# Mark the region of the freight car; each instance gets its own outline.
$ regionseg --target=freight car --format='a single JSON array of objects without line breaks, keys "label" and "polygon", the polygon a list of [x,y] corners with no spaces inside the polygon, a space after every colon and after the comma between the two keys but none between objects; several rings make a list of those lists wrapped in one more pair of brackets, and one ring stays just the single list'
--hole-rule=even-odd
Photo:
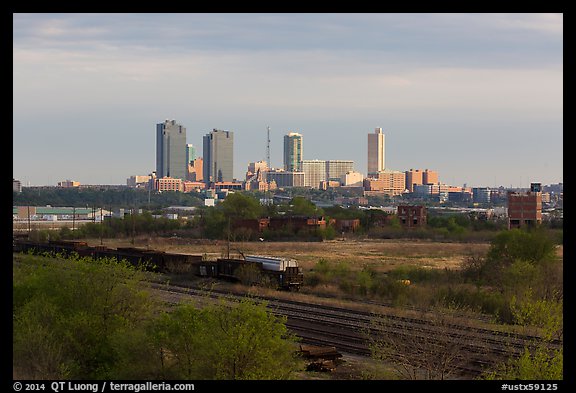
[{"label": "freight car", "polygon": [[[243,279],[256,280],[263,278],[267,279],[279,289],[290,290],[299,290],[303,282],[303,274],[301,269],[298,265],[297,261],[287,258],[281,258],[266,256],[247,255],[243,259],[229,258],[219,258],[215,261],[203,261],[199,266],[199,276],[221,278],[236,281],[242,281]],[[255,273],[256,277],[249,277],[251,273]]]},{"label": "freight car", "polygon": [[13,248],[15,252],[28,252],[38,254],[60,255],[66,257],[76,254],[82,257],[90,257],[95,259],[108,258],[114,258],[118,260],[125,260],[133,265],[144,267],[147,271],[178,274],[194,274],[198,276],[241,281],[245,279],[248,274],[255,273],[256,278],[265,278],[279,289],[292,290],[298,290],[303,283],[303,274],[296,260],[285,258],[280,258],[265,256],[243,255],[243,259],[225,258],[219,258],[214,261],[207,261],[200,255],[194,255],[175,253],[131,247],[119,247],[114,249],[103,246],[90,246],[84,241],[60,241],[36,242],[28,240],[13,239]]},{"label": "freight car", "polygon": [[132,247],[119,247],[115,249],[102,246],[89,246],[86,242],[78,241],[61,241],[37,242],[26,240],[14,240],[13,247],[14,251],[19,252],[30,252],[36,254],[40,254],[59,255],[63,257],[68,257],[74,254],[83,257],[90,257],[95,259],[112,258],[119,260],[125,260],[129,263],[136,266],[140,266],[149,271],[157,272],[176,273],[183,273],[195,271],[195,265],[202,260],[202,256],[169,253],[161,251],[144,249]]}]

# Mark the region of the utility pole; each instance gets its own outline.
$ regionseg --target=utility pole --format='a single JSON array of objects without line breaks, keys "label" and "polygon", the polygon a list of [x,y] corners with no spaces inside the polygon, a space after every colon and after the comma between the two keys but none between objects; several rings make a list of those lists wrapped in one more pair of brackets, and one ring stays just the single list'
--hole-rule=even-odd
[{"label": "utility pole", "polygon": [[103,209],[101,205],[100,210],[100,219],[101,217],[100,224],[100,245],[103,245],[103,224],[104,226],[103,217]]},{"label": "utility pole", "polygon": [[31,226],[30,217],[30,207],[28,204],[27,209],[27,213],[28,229],[28,239],[30,239]]},{"label": "utility pole", "polygon": [[134,244],[134,237],[135,227],[134,208],[131,209],[132,228],[132,238],[131,243]]},{"label": "utility pole", "polygon": [[271,127],[267,126],[267,141],[266,156],[268,168],[268,170],[266,173],[266,204],[268,207],[270,203],[270,183],[268,180],[268,174],[272,168],[270,160],[271,160],[270,155],[270,128]]},{"label": "utility pole", "polygon": [[230,259],[230,216],[228,216],[228,220],[227,241],[227,259]]}]

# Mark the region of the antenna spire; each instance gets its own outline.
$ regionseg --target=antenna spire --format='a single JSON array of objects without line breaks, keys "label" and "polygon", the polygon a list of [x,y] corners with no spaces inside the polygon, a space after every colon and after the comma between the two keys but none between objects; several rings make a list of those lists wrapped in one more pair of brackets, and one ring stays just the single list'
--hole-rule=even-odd
[{"label": "antenna spire", "polygon": [[267,126],[267,142],[266,153],[266,157],[268,168],[271,168],[270,155],[270,128],[271,127]]}]

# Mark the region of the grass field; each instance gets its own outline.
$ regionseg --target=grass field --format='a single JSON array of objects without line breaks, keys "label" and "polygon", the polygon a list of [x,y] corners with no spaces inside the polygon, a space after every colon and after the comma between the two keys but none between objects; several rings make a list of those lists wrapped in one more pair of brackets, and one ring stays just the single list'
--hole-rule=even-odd
[{"label": "grass field", "polygon": [[[363,241],[347,240],[343,241],[339,240],[319,242],[244,242],[230,243],[230,254],[238,255],[240,251],[247,255],[252,254],[289,257],[297,260],[305,272],[311,269],[321,259],[331,262],[345,262],[353,269],[361,269],[365,266],[369,266],[378,271],[387,271],[403,265],[442,269],[446,268],[457,269],[462,261],[470,255],[485,255],[489,247],[488,243],[451,243],[394,239],[396,240],[369,240]],[[215,257],[227,254],[228,246],[226,241],[203,241],[191,239],[167,238],[141,238],[135,240],[134,246],[142,247],[171,252],[194,254],[207,254]],[[106,239],[103,243],[109,247],[126,246],[132,245],[130,239]],[[99,240],[91,240],[90,245],[99,244]]]},{"label": "grass field", "polygon": [[[471,243],[443,242],[420,240],[393,240],[338,240],[319,242],[230,242],[230,254],[239,255],[239,251],[247,255],[263,255],[295,258],[304,271],[310,270],[321,259],[331,262],[345,262],[353,269],[362,269],[365,265],[383,272],[391,270],[402,265],[441,269],[458,269],[462,261],[469,256],[484,256],[490,247],[490,243]],[[214,257],[227,256],[228,246],[226,241],[169,238],[144,238],[135,238],[134,246],[170,252],[193,254],[206,254]],[[131,239],[105,239],[103,244],[109,247],[132,246]],[[557,256],[563,258],[563,248],[560,244],[557,249]],[[100,239],[87,240],[91,246],[100,244]]]}]

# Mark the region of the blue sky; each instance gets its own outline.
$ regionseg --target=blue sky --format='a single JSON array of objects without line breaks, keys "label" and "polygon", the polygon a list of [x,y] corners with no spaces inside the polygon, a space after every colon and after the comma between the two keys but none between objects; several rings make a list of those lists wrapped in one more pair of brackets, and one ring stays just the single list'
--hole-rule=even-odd
[{"label": "blue sky", "polygon": [[437,170],[441,181],[450,185],[528,187],[530,182],[549,184],[563,182],[563,14],[301,14],[13,14],[13,176],[25,185],[53,185],[68,178],[86,184],[124,184],[129,176],[147,174],[155,170],[155,124],[172,118],[187,128],[187,139],[201,152],[202,136],[216,128],[235,132],[235,177],[243,178],[249,162],[266,159],[266,126],[271,128],[271,159],[273,167],[281,167],[283,135],[291,131],[303,134],[305,159],[354,159],[356,170],[366,174],[367,134],[382,126],[386,137],[386,168],[393,170],[426,169]]}]

